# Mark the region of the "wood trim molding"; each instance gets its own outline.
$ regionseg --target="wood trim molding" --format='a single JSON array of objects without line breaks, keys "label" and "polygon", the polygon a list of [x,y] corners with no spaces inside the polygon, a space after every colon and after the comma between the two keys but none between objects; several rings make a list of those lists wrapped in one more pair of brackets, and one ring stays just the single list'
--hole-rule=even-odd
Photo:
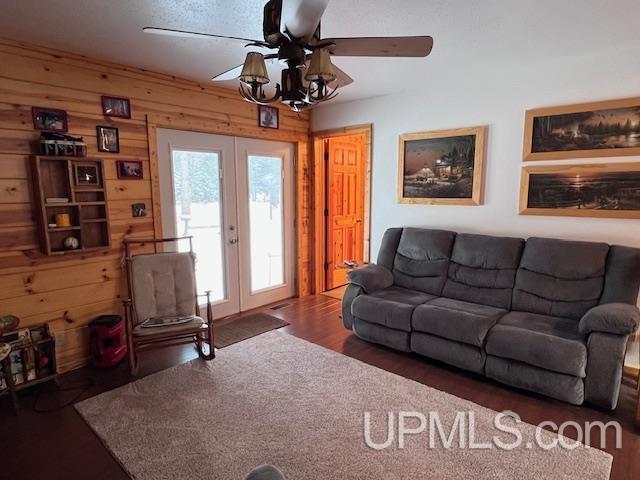
[{"label": "wood trim molding", "polygon": [[311,274],[310,270],[311,266],[309,247],[311,243],[310,237],[313,233],[313,229],[309,229],[310,203],[307,198],[313,176],[309,172],[308,164],[309,154],[309,136],[284,131],[274,134],[273,130],[266,131],[259,127],[243,127],[239,128],[226,122],[183,116],[153,115],[147,115],[147,128],[149,143],[150,173],[153,210],[154,233],[157,239],[162,237],[162,226],[160,190],[157,144],[157,128],[164,128],[251,138],[266,140],[276,140],[290,142],[295,144],[294,162],[295,176],[295,226],[297,267],[296,274],[296,288],[298,296],[304,296],[311,293],[312,286],[310,282]]},{"label": "wood trim molding", "polygon": [[326,232],[324,214],[326,206],[326,184],[324,158],[324,140],[329,138],[360,134],[365,136],[363,157],[365,161],[365,183],[364,226],[364,261],[370,261],[371,213],[371,184],[372,146],[373,124],[361,124],[333,129],[311,132],[311,143],[313,150],[313,196],[315,208],[313,218],[314,222],[313,229],[313,266],[314,278],[312,279],[313,293],[320,293],[325,291],[325,284],[324,265],[326,261]]}]

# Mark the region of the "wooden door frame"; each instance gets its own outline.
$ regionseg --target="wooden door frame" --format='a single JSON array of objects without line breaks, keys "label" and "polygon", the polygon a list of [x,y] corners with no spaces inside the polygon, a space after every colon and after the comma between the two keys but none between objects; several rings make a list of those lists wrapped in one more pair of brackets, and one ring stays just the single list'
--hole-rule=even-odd
[{"label": "wooden door frame", "polygon": [[372,124],[363,124],[334,129],[311,132],[311,144],[313,148],[313,172],[314,228],[315,234],[312,239],[313,243],[313,269],[315,274],[313,280],[314,293],[320,293],[326,290],[326,282],[324,265],[326,261],[326,229],[324,212],[327,207],[326,198],[326,174],[324,160],[324,140],[329,138],[352,135],[363,134],[365,139],[363,156],[365,164],[364,213],[363,227],[364,231],[364,261],[368,262],[370,258],[370,219],[371,197],[371,158]]},{"label": "wooden door frame", "polygon": [[310,208],[309,201],[306,197],[309,192],[309,183],[313,179],[308,176],[309,166],[309,136],[305,133],[297,134],[274,130],[266,130],[257,126],[237,128],[228,122],[183,116],[155,115],[147,115],[147,131],[150,167],[151,195],[155,239],[162,237],[162,225],[157,137],[157,128],[163,128],[266,140],[289,142],[294,144],[294,174],[295,178],[294,197],[294,228],[295,248],[294,257],[297,261],[295,284],[295,290],[298,296],[310,295],[313,286],[310,273],[312,253],[309,249],[313,232],[309,226]]}]

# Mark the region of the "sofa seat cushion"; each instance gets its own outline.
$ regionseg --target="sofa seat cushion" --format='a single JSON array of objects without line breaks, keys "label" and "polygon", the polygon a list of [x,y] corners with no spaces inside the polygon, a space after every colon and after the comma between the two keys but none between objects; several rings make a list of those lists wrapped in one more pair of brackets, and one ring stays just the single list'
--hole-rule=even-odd
[{"label": "sofa seat cushion", "polygon": [[581,334],[578,329],[578,322],[574,320],[524,312],[513,311],[507,314],[499,320],[489,333],[486,345],[486,352],[491,355],[515,360],[559,373],[572,375],[584,379],[587,361],[587,355],[586,336]]},{"label": "sofa seat cushion", "polygon": [[355,298],[351,307],[353,315],[368,322],[407,332],[411,332],[411,316],[416,306],[433,299],[434,296],[417,291],[394,286],[368,295],[360,295]]},{"label": "sofa seat cushion", "polygon": [[480,347],[483,345],[486,335],[501,317],[507,313],[504,309],[457,300],[440,297],[417,307],[413,313],[412,324],[413,330],[439,336],[440,337]]}]

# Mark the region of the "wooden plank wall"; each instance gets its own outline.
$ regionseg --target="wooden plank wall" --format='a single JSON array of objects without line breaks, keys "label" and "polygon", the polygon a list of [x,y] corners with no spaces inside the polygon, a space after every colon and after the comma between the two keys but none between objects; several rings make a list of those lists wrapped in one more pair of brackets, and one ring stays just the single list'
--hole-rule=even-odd
[{"label": "wooden plank wall", "polygon": [[[101,313],[120,312],[120,298],[125,291],[120,244],[124,237],[149,237],[154,235],[149,149],[147,134],[147,116],[189,119],[196,122],[213,123],[233,134],[298,142],[298,258],[300,265],[299,292],[303,295],[310,292],[311,253],[310,248],[310,173],[308,148],[309,114],[298,115],[284,108],[280,110],[280,130],[257,128],[257,107],[244,101],[232,90],[202,85],[186,80],[7,40],[0,40],[0,314],[9,313],[20,316],[22,327],[47,321],[57,333],[59,366],[62,372],[85,364],[88,359],[88,322]],[[31,106],[59,108],[68,111],[69,134],[83,136],[88,145],[88,154],[105,159],[105,164],[113,249],[95,254],[50,258],[40,256],[31,204],[32,198],[28,157],[35,152],[35,142],[40,135],[32,127]],[[112,125],[119,128],[121,154],[97,153],[95,125]],[[102,94],[131,98],[132,119],[105,118],[101,111]],[[134,159],[143,161],[145,180],[117,180],[115,159]],[[131,218],[131,203],[144,202],[149,210],[146,218]]]}]

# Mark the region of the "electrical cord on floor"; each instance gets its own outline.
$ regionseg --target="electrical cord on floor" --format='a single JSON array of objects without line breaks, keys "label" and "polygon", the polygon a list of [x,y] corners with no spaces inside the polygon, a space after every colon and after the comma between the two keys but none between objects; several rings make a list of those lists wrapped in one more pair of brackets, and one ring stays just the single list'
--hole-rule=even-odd
[{"label": "electrical cord on floor", "polygon": [[[87,379],[83,381],[75,384],[69,384],[69,386],[62,387],[54,391],[42,392],[37,392],[32,408],[34,412],[43,414],[57,412],[77,402],[89,389],[95,385],[94,381],[90,379]],[[44,394],[50,394],[48,395],[59,394],[62,392],[69,392],[77,390],[79,392],[69,400],[52,408],[43,408],[39,407],[39,402]]]}]

